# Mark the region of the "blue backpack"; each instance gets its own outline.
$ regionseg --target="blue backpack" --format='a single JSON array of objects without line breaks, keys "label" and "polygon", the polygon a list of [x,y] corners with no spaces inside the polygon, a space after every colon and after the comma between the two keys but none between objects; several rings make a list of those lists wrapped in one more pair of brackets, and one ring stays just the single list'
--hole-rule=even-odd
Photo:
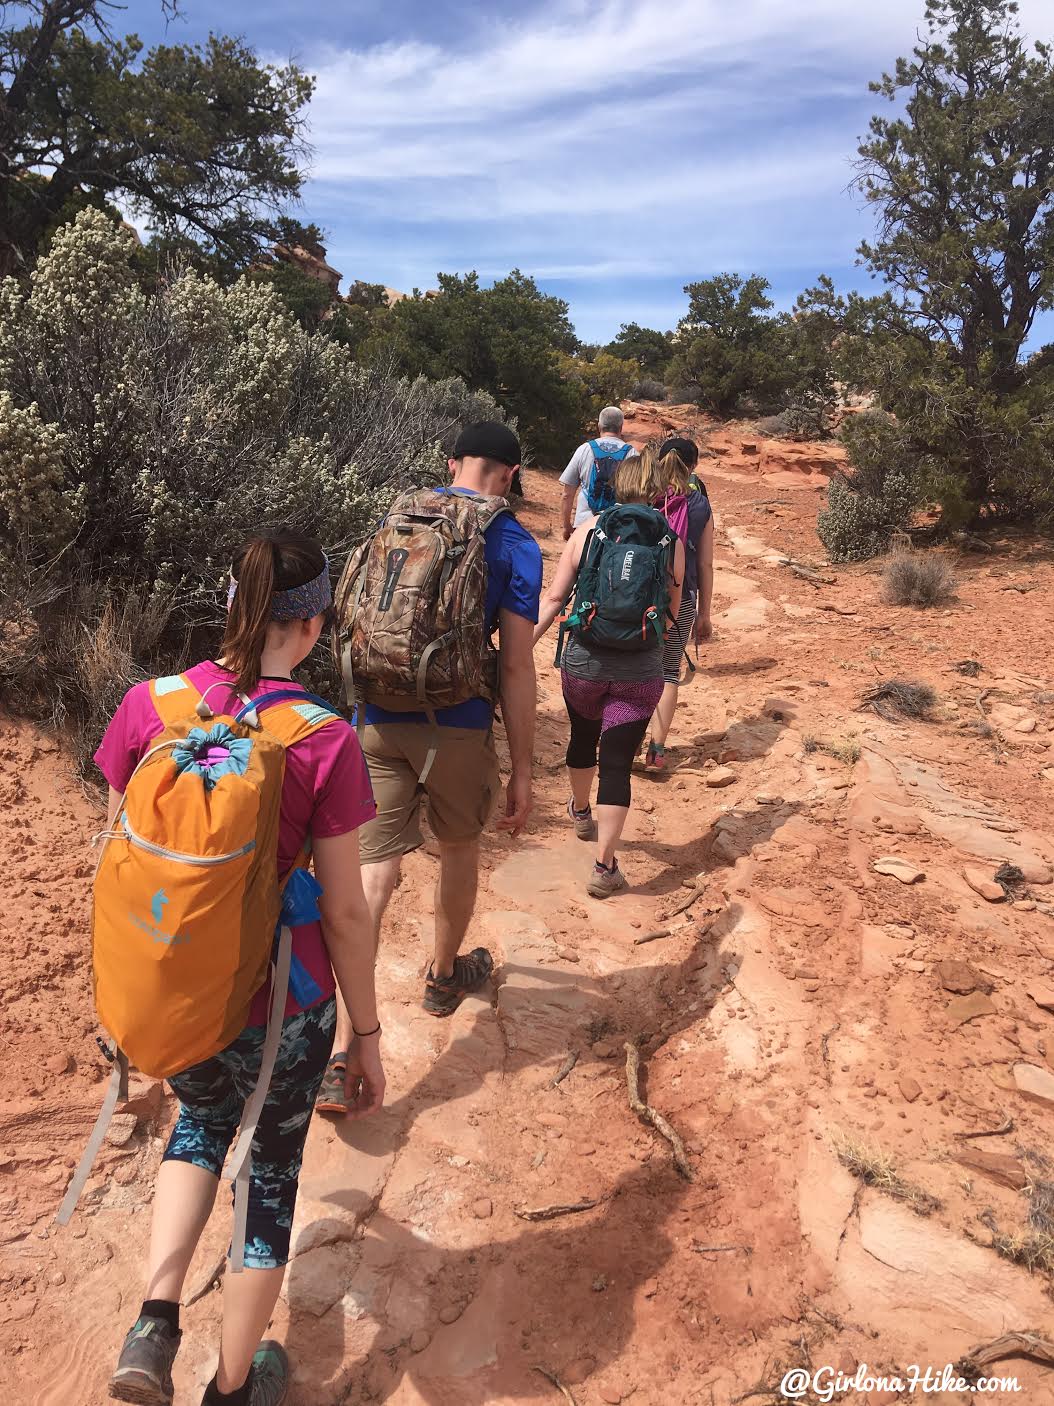
[{"label": "blue backpack", "polygon": [[597,440],[591,440],[588,444],[594,459],[585,489],[585,496],[592,512],[598,514],[614,506],[616,501],[613,486],[614,473],[627,456],[635,452],[630,444],[625,444],[613,451],[604,451]]}]

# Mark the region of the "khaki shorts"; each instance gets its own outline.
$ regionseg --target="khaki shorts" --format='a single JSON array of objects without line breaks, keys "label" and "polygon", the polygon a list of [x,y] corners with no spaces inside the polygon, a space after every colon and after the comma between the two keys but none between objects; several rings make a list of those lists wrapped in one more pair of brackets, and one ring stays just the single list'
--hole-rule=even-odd
[{"label": "khaki shorts", "polygon": [[385,723],[365,726],[361,738],[377,808],[377,816],[359,831],[361,862],[372,863],[409,852],[423,844],[419,815],[422,799],[427,798],[429,825],[438,842],[454,844],[478,840],[495,808],[501,788],[498,762],[490,730],[440,727],[438,750],[423,788],[418,780],[436,735],[431,725],[416,723]]}]

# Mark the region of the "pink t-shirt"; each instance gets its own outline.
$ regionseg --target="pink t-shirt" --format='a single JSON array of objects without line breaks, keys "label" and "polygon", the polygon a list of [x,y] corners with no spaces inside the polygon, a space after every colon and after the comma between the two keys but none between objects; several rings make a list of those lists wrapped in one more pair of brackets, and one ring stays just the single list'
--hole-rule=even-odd
[{"label": "pink t-shirt", "polygon": [[[285,874],[298,858],[306,837],[325,838],[352,832],[377,814],[369,776],[355,732],[343,719],[335,719],[287,749],[281,804],[278,846],[278,873]],[[153,739],[163,731],[163,724],[153,705],[148,683],[139,683],[126,693],[95,754],[95,762],[112,788],[123,793],[133,771]],[[335,983],[319,922],[293,929],[293,951],[317,985],[324,1000],[334,995]],[[232,673],[207,660],[184,672],[200,694],[215,683],[234,682]],[[216,688],[207,699],[215,714],[236,711],[241,706],[233,691]],[[251,1026],[267,1023],[268,984],[254,998],[249,1019]],[[264,678],[250,696],[255,697],[282,689],[303,688],[293,680]],[[285,1015],[298,1014],[301,1008],[290,993]]]}]

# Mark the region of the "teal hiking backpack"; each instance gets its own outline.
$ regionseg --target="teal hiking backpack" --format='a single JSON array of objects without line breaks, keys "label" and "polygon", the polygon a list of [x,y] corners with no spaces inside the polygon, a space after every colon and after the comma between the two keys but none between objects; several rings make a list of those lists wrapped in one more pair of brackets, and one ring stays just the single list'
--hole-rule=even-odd
[{"label": "teal hiking backpack", "polygon": [[556,660],[559,664],[567,631],[583,645],[629,652],[640,651],[662,642],[670,603],[668,576],[676,537],[662,513],[643,505],[618,505],[602,512],[586,539],[574,587],[564,607],[572,606],[561,622]]},{"label": "teal hiking backpack", "polygon": [[625,458],[636,452],[631,444],[626,443],[616,449],[604,450],[598,440],[591,440],[588,444],[594,459],[584,491],[591,512],[598,514],[614,506],[616,502],[613,483],[615,473]]}]

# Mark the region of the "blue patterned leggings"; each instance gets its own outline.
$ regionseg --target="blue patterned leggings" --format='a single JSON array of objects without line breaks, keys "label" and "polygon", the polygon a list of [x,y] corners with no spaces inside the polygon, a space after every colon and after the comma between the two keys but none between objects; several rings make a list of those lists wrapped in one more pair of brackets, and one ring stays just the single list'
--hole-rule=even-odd
[{"label": "blue patterned leggings", "polygon": [[[304,1146],[317,1094],[332,1047],[335,1025],[335,1001],[332,997],[299,1014],[286,1018],[272,1081],[253,1142],[245,1254],[245,1267],[261,1269],[277,1268],[287,1262]],[[162,1160],[187,1162],[219,1176],[238,1127],[244,1104],[256,1083],[266,1027],[249,1025],[224,1051],[168,1080],[181,1102],[180,1113]]]}]

